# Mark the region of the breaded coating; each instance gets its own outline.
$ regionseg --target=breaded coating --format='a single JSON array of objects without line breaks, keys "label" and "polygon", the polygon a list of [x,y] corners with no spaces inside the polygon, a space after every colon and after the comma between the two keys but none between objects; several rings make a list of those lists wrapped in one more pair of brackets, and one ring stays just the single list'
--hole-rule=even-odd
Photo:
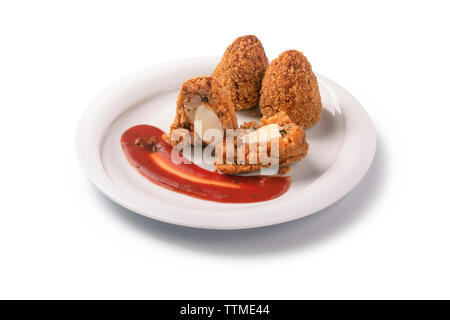
[{"label": "breaded coating", "polygon": [[[278,139],[278,146],[279,162],[278,164],[280,168],[284,167],[290,163],[298,161],[305,157],[307,154],[309,146],[306,140],[306,136],[303,128],[294,123],[283,111],[269,118],[263,117],[261,120],[263,124],[258,124],[255,120],[241,125],[240,129],[258,129],[264,126],[275,124],[279,124],[281,136]],[[221,172],[227,174],[235,174],[246,173],[259,170],[264,167],[270,167],[272,163],[262,163],[260,162],[252,163],[250,154],[251,146],[246,143],[239,149],[239,139],[235,137],[234,144],[234,159],[227,159],[226,151],[226,143],[221,144],[216,147],[216,156],[215,167]],[[243,163],[238,163],[238,157],[240,150],[245,154]],[[271,142],[266,142],[267,154],[270,156],[272,146]],[[257,146],[257,159],[260,160],[260,142]]]},{"label": "breaded coating", "polygon": [[257,37],[253,35],[247,35],[235,39],[232,44],[228,46],[220,62],[217,66],[212,76],[218,80],[227,90],[236,110],[243,110],[252,108],[259,104],[261,84],[263,77],[268,66],[268,59],[261,43]]},{"label": "breaded coating", "polygon": [[173,146],[177,145],[183,138],[181,135],[178,140],[170,139],[173,132],[177,129],[186,129],[191,136],[191,144],[202,143],[194,131],[194,125],[191,114],[195,109],[201,105],[205,105],[217,115],[222,125],[223,129],[237,129],[238,127],[233,105],[224,87],[215,79],[210,76],[201,76],[189,80],[183,83],[177,99],[176,114],[175,119],[170,128],[170,133],[164,135],[164,139]]},{"label": "breaded coating", "polygon": [[316,77],[313,72],[311,66],[306,57],[302,53],[295,50],[288,50],[279,55],[277,59],[273,60],[266,72],[262,83],[260,105],[260,109],[264,116],[271,116],[281,111],[285,111],[292,120],[305,129],[314,126],[320,119],[322,108],[322,104]]}]

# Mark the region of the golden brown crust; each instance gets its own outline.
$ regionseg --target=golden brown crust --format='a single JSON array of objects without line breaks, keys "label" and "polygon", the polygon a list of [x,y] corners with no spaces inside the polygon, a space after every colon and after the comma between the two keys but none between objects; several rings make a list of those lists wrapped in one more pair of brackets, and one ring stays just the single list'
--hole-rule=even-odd
[{"label": "golden brown crust", "polygon": [[268,60],[263,47],[261,43],[257,37],[253,35],[247,35],[235,39],[231,45],[226,50],[220,62],[217,66],[212,76],[218,80],[227,90],[236,110],[240,110],[249,109],[259,104],[261,84],[263,77],[268,66]]},{"label": "golden brown crust", "polygon": [[260,109],[264,116],[271,116],[281,111],[285,111],[292,120],[305,129],[313,126],[320,120],[322,105],[317,80],[307,59],[302,53],[295,50],[288,50],[279,55],[277,59],[273,60],[266,72],[262,83],[260,105]]},{"label": "golden brown crust", "polygon": [[199,142],[195,140],[195,135],[192,121],[188,118],[187,113],[190,107],[194,107],[193,104],[206,103],[215,112],[221,122],[224,129],[237,129],[238,127],[233,105],[224,87],[215,79],[209,76],[200,76],[186,81],[182,85],[177,100],[176,114],[175,119],[170,128],[170,133],[163,136],[165,140],[173,146],[177,145],[182,138],[178,140],[171,140],[170,138],[174,130],[179,129],[185,129],[190,133],[192,144]]},{"label": "golden brown crust", "polygon": [[277,124],[285,130],[286,132],[280,140],[279,147],[280,162],[280,166],[283,166],[295,161],[298,161],[306,156],[309,146],[306,140],[306,135],[302,127],[295,124],[286,113],[282,111],[278,113],[271,117],[263,117],[261,120],[263,126],[271,124]]},{"label": "golden brown crust", "polygon": [[[282,136],[278,140],[279,167],[283,167],[293,162],[299,161],[307,155],[309,146],[306,140],[306,136],[303,128],[294,123],[283,111],[269,118],[263,117],[261,120],[263,124],[257,124],[255,120],[241,125],[240,129],[257,129],[263,126],[271,124],[278,124],[283,130]],[[247,144],[243,150],[245,154],[244,158],[246,162],[239,164],[237,162],[238,152],[237,139],[234,140],[234,159],[226,159],[225,144],[218,145],[216,150],[217,156],[215,163],[216,168],[223,173],[228,174],[233,174],[246,173],[259,170],[264,167],[268,167],[272,165],[271,163],[259,163],[260,155],[256,154],[258,162],[250,161],[250,148]],[[267,153],[269,157],[271,153],[271,142],[267,143]]]},{"label": "golden brown crust", "polygon": [[282,175],[286,174],[287,173],[291,170],[291,167],[289,166],[286,166],[279,168],[279,172],[278,173]]}]

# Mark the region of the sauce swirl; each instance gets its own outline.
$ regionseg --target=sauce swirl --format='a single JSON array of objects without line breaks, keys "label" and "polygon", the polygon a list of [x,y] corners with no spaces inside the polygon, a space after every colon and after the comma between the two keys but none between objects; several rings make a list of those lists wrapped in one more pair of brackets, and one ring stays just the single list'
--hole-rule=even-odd
[{"label": "sauce swirl", "polygon": [[152,182],[167,189],[193,197],[212,201],[228,203],[251,203],[265,201],[279,197],[287,191],[290,185],[290,177],[268,176],[233,176],[221,174],[216,171],[212,172],[202,168],[193,163],[186,163],[174,164],[171,159],[172,147],[162,139],[163,131],[153,126],[145,125],[138,125],[127,130],[121,137],[121,145],[130,164],[137,169],[139,173]]}]

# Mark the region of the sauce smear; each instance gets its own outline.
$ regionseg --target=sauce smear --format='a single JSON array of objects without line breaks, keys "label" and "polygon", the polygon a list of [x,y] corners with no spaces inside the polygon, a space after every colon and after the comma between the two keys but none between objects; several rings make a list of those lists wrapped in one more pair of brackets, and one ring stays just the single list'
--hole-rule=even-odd
[{"label": "sauce smear", "polygon": [[290,185],[290,177],[254,176],[233,176],[220,174],[216,171],[212,172],[202,168],[193,163],[186,163],[174,164],[171,159],[172,147],[162,139],[163,131],[155,127],[147,125],[138,125],[127,130],[121,137],[121,144],[129,163],[134,167],[145,177],[154,183],[168,189],[194,197],[206,200],[229,203],[250,203],[270,200],[279,197],[287,191]]}]

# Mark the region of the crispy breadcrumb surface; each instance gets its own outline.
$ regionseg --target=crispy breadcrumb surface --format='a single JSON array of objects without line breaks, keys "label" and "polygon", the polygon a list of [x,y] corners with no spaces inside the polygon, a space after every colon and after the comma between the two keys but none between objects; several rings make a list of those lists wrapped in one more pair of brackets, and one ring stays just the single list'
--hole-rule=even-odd
[{"label": "crispy breadcrumb surface", "polygon": [[[261,120],[262,124],[259,124],[255,121],[248,122],[241,125],[240,129],[258,129],[264,126],[272,124],[278,124],[282,132],[281,136],[278,140],[279,167],[284,167],[289,164],[300,160],[306,156],[309,148],[303,128],[294,123],[283,111],[271,117],[263,117]],[[246,173],[259,170],[265,167],[271,167],[272,163],[255,162],[250,160],[255,159],[251,154],[251,146],[245,144],[244,148],[238,148],[239,141],[237,137],[232,146],[234,149],[232,160],[228,158],[226,152],[227,147],[226,142],[217,146],[216,151],[217,157],[215,163],[216,168],[221,172],[227,174],[235,174]],[[244,157],[245,161],[242,163],[238,163],[238,156],[239,152],[244,152]],[[270,155],[272,146],[271,142],[268,142],[264,150]],[[262,159],[258,148],[257,160]],[[280,172],[288,172],[283,169],[282,168]]]},{"label": "crispy breadcrumb surface", "polygon": [[306,129],[314,126],[320,119],[322,108],[322,104],[316,77],[313,72],[310,64],[302,52],[294,50],[288,50],[279,55],[277,59],[273,60],[267,70],[262,83],[260,103],[260,109],[264,116],[269,117],[283,110],[295,123]]},{"label": "crispy breadcrumb surface", "polygon": [[[233,105],[225,89],[217,80],[210,76],[200,76],[186,81],[182,85],[177,99],[176,114],[174,121],[171,126],[169,134],[164,135],[164,139],[173,146],[184,140],[186,134],[191,134],[191,144],[202,143],[196,136],[194,129],[194,125],[188,116],[188,112],[202,103],[206,103],[216,114],[220,121],[224,129],[237,129],[238,127]],[[176,139],[171,139],[173,132],[178,129],[185,129],[185,134]]]},{"label": "crispy breadcrumb surface", "polygon": [[226,50],[220,62],[217,66],[212,76],[218,80],[226,89],[233,103],[236,110],[243,110],[258,106],[260,98],[261,83],[268,65],[268,60],[261,42],[255,35],[247,35],[235,39],[231,45]]}]

